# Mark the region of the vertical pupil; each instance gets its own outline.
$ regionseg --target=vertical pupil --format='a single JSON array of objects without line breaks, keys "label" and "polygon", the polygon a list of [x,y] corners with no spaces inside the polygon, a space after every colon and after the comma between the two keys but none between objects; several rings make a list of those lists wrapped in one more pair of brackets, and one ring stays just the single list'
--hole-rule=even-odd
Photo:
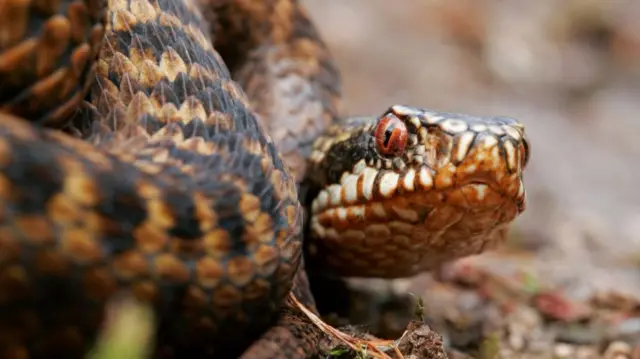
[{"label": "vertical pupil", "polygon": [[384,147],[388,147],[391,137],[393,133],[394,127],[393,125],[389,125],[386,129],[384,135],[384,139],[383,143]]}]

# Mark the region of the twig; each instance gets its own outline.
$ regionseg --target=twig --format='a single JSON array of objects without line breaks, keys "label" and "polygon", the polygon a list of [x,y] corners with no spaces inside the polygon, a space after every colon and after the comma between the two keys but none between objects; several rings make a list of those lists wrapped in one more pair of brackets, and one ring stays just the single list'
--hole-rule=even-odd
[{"label": "twig", "polygon": [[396,347],[393,340],[368,340],[356,338],[337,329],[327,324],[301,303],[297,299],[293,293],[289,293],[289,298],[317,327],[325,333],[339,340],[356,352],[361,352],[368,349],[371,350],[370,355],[375,358],[384,359],[390,359],[392,358],[378,348],[381,346],[391,347],[398,356],[399,359],[404,359],[404,357]]}]

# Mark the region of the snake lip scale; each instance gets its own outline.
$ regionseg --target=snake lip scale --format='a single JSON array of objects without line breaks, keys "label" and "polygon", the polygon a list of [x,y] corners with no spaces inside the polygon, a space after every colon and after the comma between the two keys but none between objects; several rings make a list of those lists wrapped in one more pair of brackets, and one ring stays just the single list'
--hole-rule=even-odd
[{"label": "snake lip scale", "polygon": [[393,105],[377,117],[339,118],[337,108],[340,98],[340,75],[329,52],[302,6],[296,0],[0,0],[0,359],[84,358],[105,321],[105,305],[123,292],[153,307],[157,321],[153,359],[228,357],[298,359],[315,356],[321,333],[284,300],[291,291],[311,310],[316,310],[306,272],[330,276],[398,278],[417,274],[450,260],[494,248],[505,240],[509,226],[525,208],[524,171],[531,153],[523,125],[511,118],[474,116]]}]

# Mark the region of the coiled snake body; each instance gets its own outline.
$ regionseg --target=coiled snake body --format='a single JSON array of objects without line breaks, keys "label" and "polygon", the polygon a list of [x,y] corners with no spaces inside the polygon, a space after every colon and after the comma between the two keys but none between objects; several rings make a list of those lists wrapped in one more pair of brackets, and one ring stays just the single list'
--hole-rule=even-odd
[{"label": "coiled snake body", "polygon": [[87,353],[103,320],[105,303],[117,293],[127,292],[155,307],[159,320],[155,357],[306,357],[314,354],[314,333],[294,317],[279,312],[290,289],[313,308],[302,262],[303,249],[307,269],[328,275],[390,278],[415,274],[457,257],[478,253],[503,242],[508,224],[525,208],[522,172],[530,154],[522,125],[509,118],[483,118],[393,105],[377,118],[338,119],[339,76],[329,54],[303,9],[293,0],[108,0],[0,0],[0,358],[81,358]]}]

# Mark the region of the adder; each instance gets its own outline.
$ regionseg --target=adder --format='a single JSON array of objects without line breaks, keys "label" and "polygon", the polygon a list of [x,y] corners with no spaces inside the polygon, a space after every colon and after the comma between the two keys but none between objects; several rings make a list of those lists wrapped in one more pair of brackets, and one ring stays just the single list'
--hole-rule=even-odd
[{"label": "adder", "polygon": [[293,0],[0,0],[0,357],[5,358],[84,358],[104,322],[105,303],[125,292],[154,307],[158,320],[154,358],[265,357],[299,358],[315,355],[316,331],[284,309],[284,298],[291,290],[311,308],[314,304],[304,269],[327,276],[393,278],[414,275],[447,261],[496,247],[504,241],[509,224],[525,209],[523,172],[530,154],[523,124],[506,117],[480,117],[394,105],[376,117],[340,118],[340,75],[329,52],[302,6]]}]

